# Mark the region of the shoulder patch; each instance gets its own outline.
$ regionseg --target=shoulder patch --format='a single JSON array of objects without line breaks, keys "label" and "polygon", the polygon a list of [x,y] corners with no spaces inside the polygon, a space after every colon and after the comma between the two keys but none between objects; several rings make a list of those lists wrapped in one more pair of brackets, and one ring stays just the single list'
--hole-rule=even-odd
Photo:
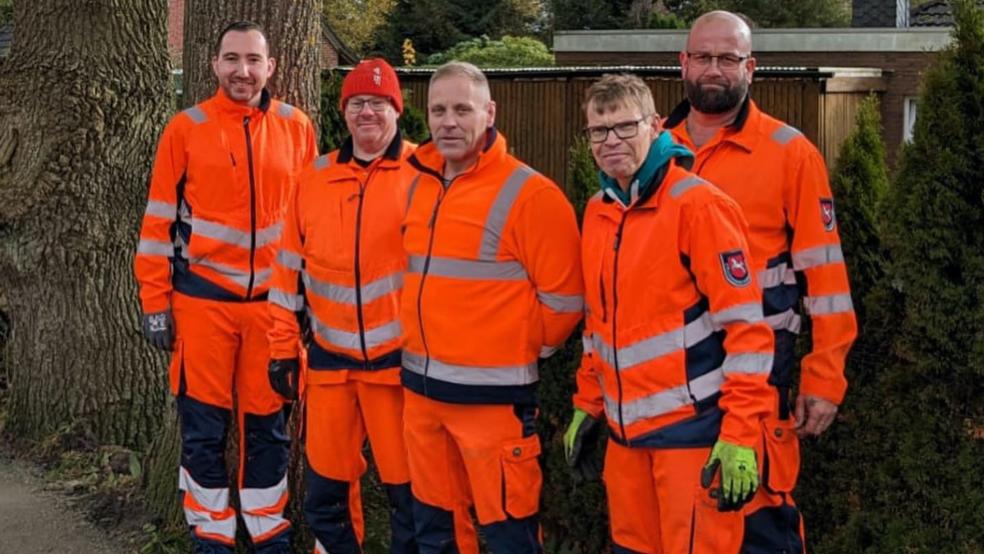
[{"label": "shoulder patch", "polygon": [[674,183],[670,191],[671,197],[678,198],[691,189],[697,186],[704,184],[704,180],[696,176],[691,176]]},{"label": "shoulder patch", "polygon": [[286,103],[280,102],[277,112],[280,116],[286,119],[290,119],[295,109],[292,105]]},{"label": "shoulder patch", "polygon": [[206,114],[199,105],[196,105],[183,111],[194,123],[199,124],[205,123],[208,119]]},{"label": "shoulder patch", "polygon": [[728,282],[737,287],[743,287],[749,284],[751,275],[747,264],[747,260],[743,251],[739,249],[720,253],[720,259],[725,278]]},{"label": "shoulder patch", "polygon": [[823,224],[826,231],[833,231],[836,225],[836,216],[833,198],[820,198],[819,202],[820,204],[820,213]]},{"label": "shoulder patch", "polygon": [[784,125],[774,131],[771,136],[772,140],[784,146],[794,139],[803,134],[797,129],[789,125]]}]

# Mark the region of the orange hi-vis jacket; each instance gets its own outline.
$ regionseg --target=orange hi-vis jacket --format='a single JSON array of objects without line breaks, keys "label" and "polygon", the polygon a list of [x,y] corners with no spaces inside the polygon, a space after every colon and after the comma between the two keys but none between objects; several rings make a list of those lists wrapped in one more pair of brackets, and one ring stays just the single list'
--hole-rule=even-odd
[{"label": "orange hi-vis jacket", "polygon": [[264,90],[260,105],[254,108],[233,102],[220,90],[213,97],[172,117],[160,140],[152,172],[148,201],[134,265],[144,313],[155,313],[169,308],[172,291],[206,299],[236,301],[265,299],[282,224],[282,220],[291,185],[291,173],[303,167],[318,155],[311,121],[298,109],[273,99]]},{"label": "orange hi-vis jacket", "polygon": [[433,143],[423,144],[409,159],[421,174],[412,190],[405,223],[404,246],[409,258],[401,310],[404,339],[402,384],[416,393],[447,403],[535,403],[538,357],[549,355],[564,342],[582,316],[583,290],[579,259],[579,237],[574,211],[559,187],[509,154],[505,138],[490,128],[484,149],[474,167],[447,182],[442,178],[443,159]]},{"label": "orange hi-vis jacket", "polygon": [[613,440],[632,447],[706,447],[719,439],[751,447],[761,440],[761,418],[768,413],[773,394],[766,383],[773,359],[773,337],[762,316],[761,293],[748,269],[746,225],[737,205],[712,185],[670,161],[660,182],[626,206],[603,190],[587,203],[583,225],[582,255],[585,284],[586,317],[582,365],[577,374],[578,389],[573,404],[595,417],[607,416]]},{"label": "orange hi-vis jacket", "polygon": [[665,123],[676,141],[696,152],[695,172],[716,185],[739,203],[750,226],[749,239],[753,269],[763,290],[764,315],[776,333],[776,365],[769,383],[786,390],[792,382],[795,336],[801,327],[800,302],[811,320],[813,350],[802,359],[800,393],[818,396],[838,404],[842,401],[847,385],[844,375],[845,358],[858,332],[836,222],[833,199],[823,158],[814,146],[798,130],[760,111],[753,101],[747,98],[736,120],[699,149],[694,147],[684,123],[690,108],[686,102],[677,107]]},{"label": "orange hi-vis jacket", "polygon": [[401,231],[409,187],[417,172],[405,161],[416,146],[401,140],[398,132],[386,152],[364,168],[354,159],[351,138],[338,150],[319,157],[300,174],[294,196],[289,205],[269,299],[274,322],[270,335],[271,355],[274,359],[297,358],[300,334],[297,313],[306,309],[313,340],[308,349],[308,384],[332,384],[352,379],[398,385],[401,354],[399,308],[406,262]]}]

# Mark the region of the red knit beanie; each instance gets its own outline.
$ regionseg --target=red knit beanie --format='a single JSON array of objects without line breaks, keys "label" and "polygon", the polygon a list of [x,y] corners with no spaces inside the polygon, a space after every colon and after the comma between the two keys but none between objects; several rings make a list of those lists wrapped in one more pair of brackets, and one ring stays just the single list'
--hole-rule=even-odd
[{"label": "red knit beanie", "polygon": [[375,95],[389,98],[396,110],[402,114],[403,108],[403,100],[400,85],[396,74],[392,67],[382,58],[373,58],[361,61],[353,70],[346,75],[342,83],[341,100],[341,106],[344,111],[347,100],[353,96],[360,95]]}]

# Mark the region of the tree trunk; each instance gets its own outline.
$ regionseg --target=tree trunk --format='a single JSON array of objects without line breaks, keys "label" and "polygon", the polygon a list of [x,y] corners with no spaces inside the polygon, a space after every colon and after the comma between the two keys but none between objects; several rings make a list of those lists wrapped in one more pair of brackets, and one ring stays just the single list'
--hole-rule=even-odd
[{"label": "tree trunk", "polygon": [[[262,26],[266,32],[272,55],[277,61],[277,71],[267,85],[273,95],[299,108],[317,124],[320,86],[319,46],[321,33],[319,3],[314,0],[237,0],[228,2],[213,0],[186,0],[184,10],[183,105],[190,106],[214,95],[217,85],[211,66],[217,36],[226,25],[237,20],[251,20]],[[146,504],[168,527],[181,528],[181,518],[175,479],[180,451],[180,435],[175,417],[169,416],[165,421],[166,429],[154,443],[146,477]],[[299,441],[292,442],[289,479],[291,483],[291,499],[286,515],[295,523],[295,544],[311,546],[306,533],[300,532],[303,476],[301,461],[303,456]],[[227,456],[231,487],[235,489],[238,453],[236,424],[234,419],[230,429]],[[300,410],[294,410],[289,425],[293,437]],[[240,535],[240,547],[245,542]],[[233,495],[233,503],[239,500]]]},{"label": "tree trunk", "polygon": [[145,446],[159,425],[165,397],[164,358],[145,346],[139,332],[136,286],[132,270],[138,222],[145,208],[147,178],[156,140],[172,107],[166,39],[166,1],[52,0],[43,3],[17,2],[14,8],[15,36],[9,58],[0,65],[0,286],[11,328],[4,356],[11,390],[7,430],[22,438],[35,439],[70,426],[92,434],[99,442]]},{"label": "tree trunk", "polygon": [[302,109],[316,124],[318,120],[321,29],[320,2],[313,0],[186,0],[184,9],[183,92],[183,104],[188,107],[213,95],[217,86],[210,62],[215,53],[215,40],[225,26],[237,20],[248,20],[256,22],[264,28],[269,43],[271,56],[277,60],[277,70],[268,85],[272,95]]}]

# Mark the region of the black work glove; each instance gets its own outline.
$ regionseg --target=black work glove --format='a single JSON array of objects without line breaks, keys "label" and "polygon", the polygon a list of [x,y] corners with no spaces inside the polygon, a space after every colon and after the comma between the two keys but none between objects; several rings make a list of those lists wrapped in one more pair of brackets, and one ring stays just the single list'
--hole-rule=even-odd
[{"label": "black work glove", "polygon": [[171,351],[174,338],[174,325],[170,310],[148,314],[144,314],[142,320],[142,332],[144,336],[151,345],[161,350],[167,351]]},{"label": "black work glove", "polygon": [[298,396],[299,362],[296,357],[289,359],[275,359],[270,361],[268,368],[268,376],[270,384],[274,391],[290,401],[296,400]]},{"label": "black work glove", "polygon": [[572,420],[564,436],[565,456],[572,471],[575,483],[594,481],[598,479],[601,473],[602,461],[597,454],[598,439],[601,428],[599,420],[592,417],[582,410],[575,408]]}]

